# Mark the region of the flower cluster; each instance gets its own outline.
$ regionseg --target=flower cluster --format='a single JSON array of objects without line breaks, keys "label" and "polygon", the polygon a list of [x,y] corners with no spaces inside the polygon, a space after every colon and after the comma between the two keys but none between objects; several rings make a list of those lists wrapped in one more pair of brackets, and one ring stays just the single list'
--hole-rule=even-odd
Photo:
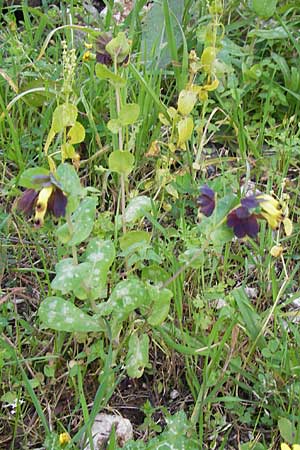
[{"label": "flower cluster", "polygon": [[33,189],[26,189],[21,197],[18,201],[17,208],[27,215],[31,215],[35,209],[34,223],[36,227],[42,226],[44,222],[44,218],[47,211],[51,212],[57,218],[65,215],[67,202],[67,198],[61,189],[58,183],[55,179],[52,174],[48,175],[38,175],[33,178],[33,182],[41,188],[39,190]]},{"label": "flower cluster", "polygon": [[[283,223],[287,235],[290,235],[292,231],[292,224],[288,216],[288,211],[287,207],[271,195],[263,194],[251,195],[241,200],[240,205],[229,212],[226,219],[228,227],[232,228],[235,235],[239,238],[243,238],[246,236],[253,238],[258,234],[259,228],[258,219],[265,219],[271,228],[275,230],[279,228],[280,224]],[[216,203],[214,191],[206,185],[205,185],[200,188],[202,194],[198,197],[197,202],[200,208],[200,212],[207,217],[211,216],[215,208]]]}]

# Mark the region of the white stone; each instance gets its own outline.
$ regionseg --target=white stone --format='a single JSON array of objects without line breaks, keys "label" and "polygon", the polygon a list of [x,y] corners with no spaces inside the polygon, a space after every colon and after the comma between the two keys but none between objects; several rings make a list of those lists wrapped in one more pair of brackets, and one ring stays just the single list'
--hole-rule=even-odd
[{"label": "white stone", "polygon": [[[94,450],[101,450],[108,441],[111,431],[113,426],[115,426],[116,436],[118,444],[121,448],[129,440],[133,438],[133,429],[130,421],[126,419],[121,416],[101,413],[96,416],[95,421],[92,427],[91,432],[93,439]],[[82,450],[92,450],[89,444],[86,446],[82,446]]]}]

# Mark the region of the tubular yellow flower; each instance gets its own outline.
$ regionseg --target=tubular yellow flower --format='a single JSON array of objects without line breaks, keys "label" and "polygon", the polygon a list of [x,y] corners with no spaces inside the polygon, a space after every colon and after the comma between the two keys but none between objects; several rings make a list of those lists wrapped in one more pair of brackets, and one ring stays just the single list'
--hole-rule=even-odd
[{"label": "tubular yellow flower", "polygon": [[258,200],[260,204],[261,214],[268,222],[272,229],[277,229],[284,218],[284,214],[280,202],[270,195],[264,194],[256,196]]},{"label": "tubular yellow flower", "polygon": [[69,433],[65,432],[59,435],[59,442],[61,446],[62,444],[62,446],[70,442],[71,441],[71,437],[70,437]]},{"label": "tubular yellow flower", "polygon": [[34,222],[37,227],[42,226],[44,222],[44,218],[47,210],[48,204],[49,199],[53,191],[54,187],[53,185],[45,187],[39,193],[35,209],[35,215]]},{"label": "tubular yellow flower", "polygon": [[82,59],[84,60],[82,61],[89,61],[91,58],[91,53],[90,51],[86,51],[83,55]]},{"label": "tubular yellow flower", "polygon": [[296,444],[292,445],[292,450],[300,450],[300,445],[299,444]]}]

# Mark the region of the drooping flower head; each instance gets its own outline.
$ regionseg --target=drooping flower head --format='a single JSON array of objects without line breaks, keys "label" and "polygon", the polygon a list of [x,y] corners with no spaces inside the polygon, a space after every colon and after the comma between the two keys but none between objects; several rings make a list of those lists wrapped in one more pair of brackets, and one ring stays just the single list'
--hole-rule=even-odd
[{"label": "drooping flower head", "polygon": [[95,43],[94,54],[91,50],[92,46],[87,44],[86,47],[89,49],[84,53],[83,58],[84,61],[95,60],[99,63],[109,66],[113,66],[113,56],[115,53],[117,57],[117,61],[118,65],[125,64],[129,61],[129,53],[130,47],[124,33],[118,33],[117,37],[113,38],[110,33],[104,32],[97,39]]},{"label": "drooping flower head", "polygon": [[34,223],[36,227],[42,226],[44,222],[44,218],[47,211],[51,212],[57,218],[65,215],[67,202],[67,198],[63,192],[59,184],[52,174],[48,175],[40,175],[33,177],[33,183],[37,185],[40,189],[39,190],[33,189],[26,189],[17,204],[18,209],[27,215],[31,215],[35,211]]},{"label": "drooping flower head", "polygon": [[111,56],[106,49],[106,45],[111,41],[112,37],[109,33],[102,33],[98,38],[96,42],[96,58],[97,62],[101,63],[107,66],[111,66],[113,63],[112,57]]},{"label": "drooping flower head", "polygon": [[240,206],[229,213],[227,217],[227,225],[233,229],[234,233],[238,238],[242,238],[248,236],[254,238],[257,234],[259,230],[259,227],[256,214],[250,212],[248,208],[244,206]]},{"label": "drooping flower head", "polygon": [[200,208],[200,212],[206,216],[207,217],[211,216],[215,208],[215,192],[210,188],[206,185],[205,185],[200,188],[201,193],[202,194],[198,197],[197,202]]}]

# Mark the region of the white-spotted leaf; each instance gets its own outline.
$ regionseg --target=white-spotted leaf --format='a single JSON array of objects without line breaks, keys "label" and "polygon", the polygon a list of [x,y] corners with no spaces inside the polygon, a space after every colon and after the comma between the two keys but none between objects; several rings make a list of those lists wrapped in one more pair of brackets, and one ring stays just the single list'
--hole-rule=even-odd
[{"label": "white-spotted leaf", "polygon": [[104,303],[99,306],[99,310],[101,315],[105,316],[113,313],[113,316],[116,321],[121,321],[126,320],[130,313],[136,309],[142,306],[146,306],[149,302],[149,295],[146,287],[144,283],[137,279],[130,279],[128,280],[124,280],[118,283],[114,289],[108,301]]},{"label": "white-spotted leaf", "polygon": [[78,307],[60,297],[53,296],[45,299],[41,304],[38,311],[39,317],[43,325],[43,327],[52,329],[57,331],[76,332],[82,332],[82,333],[103,331],[103,330],[97,319],[88,315],[80,310]]},{"label": "white-spotted leaf", "polygon": [[57,168],[56,176],[61,185],[62,190],[67,194],[77,196],[83,196],[85,192],[81,185],[79,177],[75,169],[72,165],[67,163],[59,164],[58,170]]},{"label": "white-spotted leaf", "polygon": [[152,206],[151,204],[151,200],[149,197],[145,196],[137,196],[130,200],[130,201],[126,208],[125,213],[125,219],[126,223],[134,223],[138,220],[144,216],[145,212],[146,212],[150,211]]},{"label": "white-spotted leaf", "polygon": [[78,207],[71,217],[72,229],[72,233],[71,233],[67,223],[58,228],[56,233],[61,242],[70,246],[77,245],[84,241],[90,234],[93,228],[96,209],[97,201],[95,198],[87,197],[82,200]]},{"label": "white-spotted leaf", "polygon": [[147,322],[152,326],[156,326],[162,324],[167,317],[169,312],[170,306],[170,301],[173,295],[172,291],[166,288],[161,289],[157,286],[148,285],[148,289],[149,295],[152,302],[150,306],[150,313],[147,318]]},{"label": "white-spotted leaf", "polygon": [[52,289],[59,291],[64,295],[73,292],[76,297],[82,300],[88,299],[89,294],[89,287],[86,282],[91,274],[91,268],[89,264],[85,262],[80,264],[74,264],[73,258],[66,258],[59,262],[56,266],[56,275],[51,284]]},{"label": "white-spotted leaf", "polygon": [[111,240],[103,240],[98,238],[94,238],[89,243],[84,255],[86,263],[90,265],[89,274],[85,281],[89,289],[89,297],[92,299],[103,298],[107,296],[107,276],[109,269],[115,258],[115,249]]},{"label": "white-spotted leaf", "polygon": [[140,378],[143,374],[145,366],[149,363],[149,338],[147,334],[142,334],[140,337],[137,333],[133,333],[130,337],[128,345],[128,351],[126,359],[126,368],[128,376],[134,378]]}]

